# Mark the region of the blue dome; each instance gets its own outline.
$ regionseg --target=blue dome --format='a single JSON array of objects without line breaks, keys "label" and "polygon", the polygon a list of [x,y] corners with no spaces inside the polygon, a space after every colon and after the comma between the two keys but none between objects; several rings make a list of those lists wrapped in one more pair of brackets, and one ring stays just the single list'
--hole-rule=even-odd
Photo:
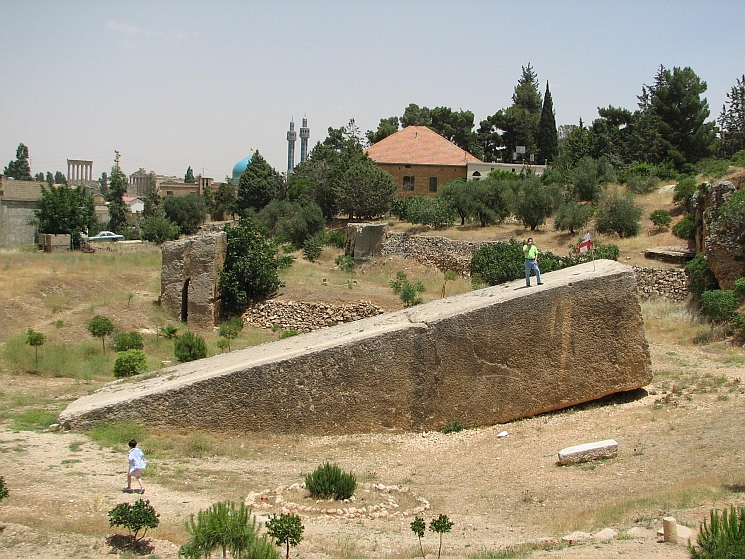
[{"label": "blue dome", "polygon": [[248,165],[252,160],[253,154],[247,157],[236,163],[233,169],[232,174],[232,179],[237,182],[242,174],[245,170]]}]

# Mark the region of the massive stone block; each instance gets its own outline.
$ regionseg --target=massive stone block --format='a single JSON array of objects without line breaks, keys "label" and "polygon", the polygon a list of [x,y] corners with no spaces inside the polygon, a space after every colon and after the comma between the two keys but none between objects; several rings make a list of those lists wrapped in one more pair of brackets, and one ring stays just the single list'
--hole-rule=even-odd
[{"label": "massive stone block", "polygon": [[209,327],[214,325],[219,317],[219,305],[217,301],[219,272],[225,262],[227,245],[225,232],[218,232],[171,241],[162,244],[161,304],[173,318],[200,327]]},{"label": "massive stone block", "polygon": [[578,404],[617,392],[641,388],[652,379],[650,358],[632,268],[614,262],[601,260],[544,275],[545,286],[522,287],[522,280],[469,293],[169,368],[140,381],[136,378],[114,382],[71,404],[59,417],[65,428],[82,429],[101,421],[134,420],[148,425],[195,429],[314,434],[424,430],[436,430],[457,419],[467,427],[500,423]]}]

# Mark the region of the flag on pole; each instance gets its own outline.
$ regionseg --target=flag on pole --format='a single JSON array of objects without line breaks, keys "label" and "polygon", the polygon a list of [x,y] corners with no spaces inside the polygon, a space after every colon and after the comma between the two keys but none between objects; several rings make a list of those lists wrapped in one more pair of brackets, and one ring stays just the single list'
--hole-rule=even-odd
[{"label": "flag on pole", "polygon": [[591,248],[591,240],[589,230],[585,235],[582,241],[577,248],[577,253],[583,253],[588,252]]}]

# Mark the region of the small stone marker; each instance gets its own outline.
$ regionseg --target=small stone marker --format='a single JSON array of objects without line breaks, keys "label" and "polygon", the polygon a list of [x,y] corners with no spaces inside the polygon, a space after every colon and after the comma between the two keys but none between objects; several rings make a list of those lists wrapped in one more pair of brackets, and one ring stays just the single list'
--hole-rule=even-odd
[{"label": "small stone marker", "polygon": [[671,517],[663,517],[663,538],[665,542],[677,542],[678,538],[677,529],[677,523],[675,518]]},{"label": "small stone marker", "polygon": [[573,464],[600,459],[615,458],[618,453],[618,443],[614,440],[610,439],[591,443],[587,443],[568,447],[559,451],[559,461],[561,465]]}]

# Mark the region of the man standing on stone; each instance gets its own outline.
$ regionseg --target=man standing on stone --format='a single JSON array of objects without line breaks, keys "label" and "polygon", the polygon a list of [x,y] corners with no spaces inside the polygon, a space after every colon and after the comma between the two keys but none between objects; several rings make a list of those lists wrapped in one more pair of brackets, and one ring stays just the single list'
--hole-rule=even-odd
[{"label": "man standing on stone", "polygon": [[537,281],[537,285],[542,285],[540,270],[538,266],[538,249],[533,243],[533,238],[528,238],[527,242],[523,247],[525,270],[526,287],[530,287],[530,276],[531,270],[535,270]]}]

